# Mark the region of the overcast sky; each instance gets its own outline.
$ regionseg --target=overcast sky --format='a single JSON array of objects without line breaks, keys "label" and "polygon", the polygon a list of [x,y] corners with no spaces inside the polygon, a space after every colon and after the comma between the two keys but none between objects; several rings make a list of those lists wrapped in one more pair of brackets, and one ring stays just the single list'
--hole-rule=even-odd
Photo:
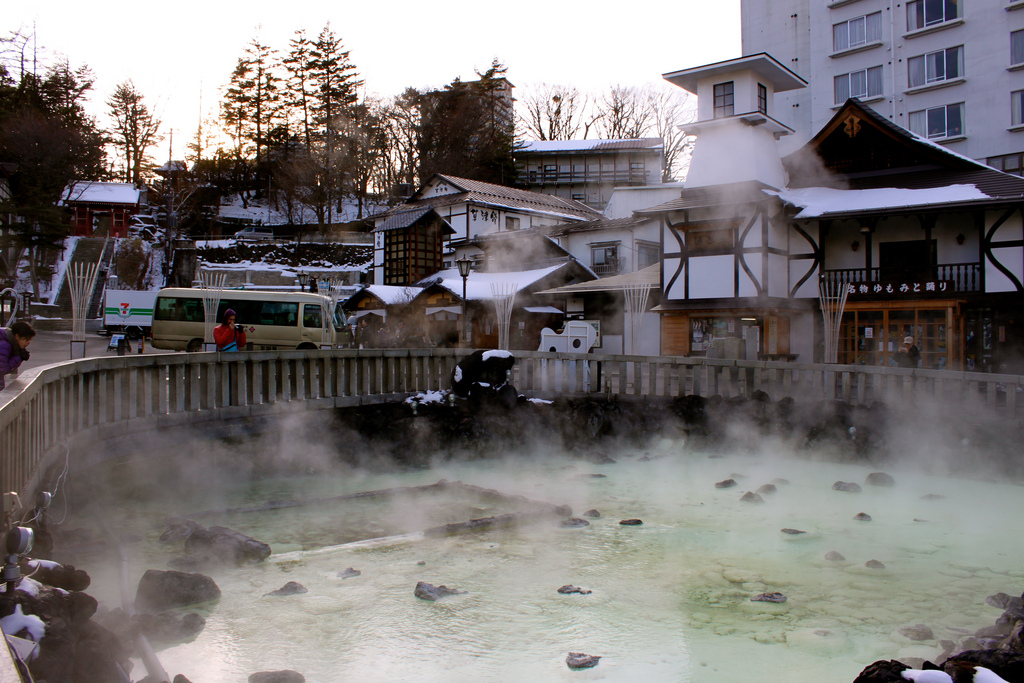
[{"label": "overcast sky", "polygon": [[[311,1],[275,2],[252,0],[248,3],[186,0],[166,4],[124,1],[38,0],[34,2],[8,2],[0,15],[0,36],[21,29],[35,32],[41,53],[67,55],[73,67],[86,63],[96,75],[92,112],[102,114],[104,102],[118,83],[131,78],[164,120],[162,134],[174,129],[174,157],[182,158],[185,141],[193,135],[202,109],[209,116],[236,62],[253,36],[284,52],[295,30],[302,28],[314,39],[328,20],[348,51],[369,92],[388,97],[409,87],[440,87],[457,77],[470,81],[496,58],[507,66],[509,80],[520,90],[539,83],[573,85],[583,91],[599,92],[614,84],[635,85],[661,81],[660,74],[740,56],[739,0],[647,0],[618,4],[569,2],[565,0],[522,0],[500,3],[459,0],[431,3],[400,0],[389,2]],[[167,140],[163,141],[157,159],[167,159]]]}]

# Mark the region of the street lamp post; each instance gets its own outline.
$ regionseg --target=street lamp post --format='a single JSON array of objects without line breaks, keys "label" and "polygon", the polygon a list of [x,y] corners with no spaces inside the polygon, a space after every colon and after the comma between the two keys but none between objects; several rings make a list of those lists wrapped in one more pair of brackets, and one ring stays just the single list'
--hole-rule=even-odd
[{"label": "street lamp post", "polygon": [[300,285],[300,291],[305,291],[306,286],[309,276],[310,275],[303,270],[299,270],[297,277]]},{"label": "street lamp post", "polygon": [[455,261],[463,281],[462,296],[462,337],[460,346],[465,347],[468,341],[468,313],[467,290],[467,280],[470,273],[473,261],[466,255]]}]

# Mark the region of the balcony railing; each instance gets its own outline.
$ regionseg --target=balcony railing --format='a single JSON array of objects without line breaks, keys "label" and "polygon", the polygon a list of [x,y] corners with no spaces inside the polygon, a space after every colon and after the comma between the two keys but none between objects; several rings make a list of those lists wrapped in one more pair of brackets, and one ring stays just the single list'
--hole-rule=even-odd
[{"label": "balcony railing", "polygon": [[[856,293],[885,295],[892,292],[886,290],[891,286],[897,290],[905,285],[912,293],[945,294],[983,292],[981,263],[939,264],[932,269],[920,269],[910,270],[887,268],[862,268],[823,270],[820,276],[821,283],[834,284],[853,284],[858,286],[858,290],[864,289],[859,285],[868,285],[868,292],[860,291]],[[880,291],[876,291],[878,285],[882,285]]]},{"label": "balcony railing", "polygon": [[618,274],[620,271],[620,265],[616,262],[610,262],[612,263],[596,264],[591,267],[594,273],[600,277],[604,277]]},{"label": "balcony railing", "polygon": [[553,171],[531,171],[521,173],[519,178],[521,182],[530,185],[563,184],[608,183],[619,185],[630,185],[641,186],[647,184],[651,171],[644,169],[634,169],[632,170],[613,170],[596,172],[590,171],[563,172]]}]

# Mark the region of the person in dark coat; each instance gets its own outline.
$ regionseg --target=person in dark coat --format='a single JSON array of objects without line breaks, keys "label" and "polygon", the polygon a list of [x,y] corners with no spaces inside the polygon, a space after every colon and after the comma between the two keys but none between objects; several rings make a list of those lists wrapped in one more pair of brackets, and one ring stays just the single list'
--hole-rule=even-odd
[{"label": "person in dark coat", "polygon": [[214,330],[214,340],[216,344],[217,351],[222,351],[229,352],[242,350],[246,348],[246,335],[243,328],[236,324],[236,314],[234,310],[229,308],[224,312],[222,323],[217,326]]},{"label": "person in dark coat", "polygon": [[897,364],[901,367],[914,368],[918,367],[921,357],[920,351],[914,343],[914,337],[908,336],[903,339],[903,344],[900,350],[896,355]]},{"label": "person in dark coat", "polygon": [[37,332],[27,323],[19,321],[15,323],[9,328],[0,328],[0,390],[4,389],[5,385],[4,376],[16,370],[22,363],[30,358],[28,347]]}]

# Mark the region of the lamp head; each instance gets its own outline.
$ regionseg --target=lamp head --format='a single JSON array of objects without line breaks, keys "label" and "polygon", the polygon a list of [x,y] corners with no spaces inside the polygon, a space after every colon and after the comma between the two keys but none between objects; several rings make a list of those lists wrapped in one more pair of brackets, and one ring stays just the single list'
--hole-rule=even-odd
[{"label": "lamp head", "polygon": [[473,261],[466,255],[455,261],[461,277],[463,278],[467,278],[471,270]]},{"label": "lamp head", "polygon": [[28,553],[32,549],[34,542],[34,533],[32,529],[24,527],[14,527],[7,533],[6,540],[6,552],[10,555],[20,555]]}]

